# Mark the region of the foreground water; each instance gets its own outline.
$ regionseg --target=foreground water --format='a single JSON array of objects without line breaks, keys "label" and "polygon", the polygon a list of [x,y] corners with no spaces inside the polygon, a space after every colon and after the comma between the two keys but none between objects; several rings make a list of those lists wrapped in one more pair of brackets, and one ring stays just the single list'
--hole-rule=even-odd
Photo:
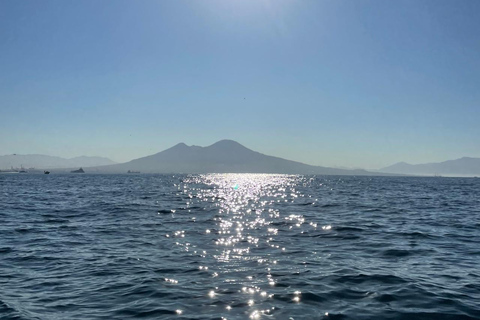
[{"label": "foreground water", "polygon": [[339,177],[269,175],[5,175],[0,176],[0,319],[7,319],[288,319],[480,319],[480,179],[435,178]]}]

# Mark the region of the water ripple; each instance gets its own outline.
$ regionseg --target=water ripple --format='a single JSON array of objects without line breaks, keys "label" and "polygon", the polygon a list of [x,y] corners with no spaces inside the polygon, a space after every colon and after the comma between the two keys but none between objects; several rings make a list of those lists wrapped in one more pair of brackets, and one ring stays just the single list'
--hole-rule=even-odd
[{"label": "water ripple", "polygon": [[191,175],[0,175],[0,233],[0,318],[5,319],[267,319],[480,319],[479,252],[477,246],[480,222],[478,189],[478,179],[357,177],[330,177],[285,175],[229,174]]}]

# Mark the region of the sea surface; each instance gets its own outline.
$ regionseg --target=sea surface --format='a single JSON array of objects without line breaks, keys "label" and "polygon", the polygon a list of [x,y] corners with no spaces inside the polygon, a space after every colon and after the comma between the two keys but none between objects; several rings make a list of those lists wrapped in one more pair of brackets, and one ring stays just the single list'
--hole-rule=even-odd
[{"label": "sea surface", "polygon": [[480,319],[480,179],[464,178],[370,177],[226,174],[189,175],[154,175],[132,174],[117,175],[48,174],[0,174],[0,319],[219,319]]}]

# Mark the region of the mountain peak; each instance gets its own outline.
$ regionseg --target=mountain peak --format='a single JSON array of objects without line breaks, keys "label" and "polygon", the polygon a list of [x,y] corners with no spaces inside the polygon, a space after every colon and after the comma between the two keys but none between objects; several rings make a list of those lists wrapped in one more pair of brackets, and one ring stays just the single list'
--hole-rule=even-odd
[{"label": "mountain peak", "polygon": [[185,143],[181,142],[179,143],[172,147],[188,147]]},{"label": "mountain peak", "polygon": [[225,139],[223,140],[217,141],[217,142],[209,146],[210,147],[224,147],[222,148],[229,147],[238,147],[247,148],[235,141],[233,140]]},{"label": "mountain peak", "polygon": [[179,143],[168,149],[169,150],[181,150],[188,149],[189,147],[189,146],[182,142],[180,143]]}]

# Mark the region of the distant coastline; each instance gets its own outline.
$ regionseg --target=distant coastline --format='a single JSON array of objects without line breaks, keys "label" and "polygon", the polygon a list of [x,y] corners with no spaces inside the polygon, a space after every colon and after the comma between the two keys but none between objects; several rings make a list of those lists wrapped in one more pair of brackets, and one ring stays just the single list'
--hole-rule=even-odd
[{"label": "distant coastline", "polygon": [[[395,175],[443,177],[471,177],[480,176],[480,158],[474,158],[464,157],[459,159],[436,163],[412,165],[402,162],[377,170],[370,171],[359,169],[336,168],[310,165],[299,162],[263,154],[249,149],[233,140],[221,140],[207,147],[193,146],[188,146],[184,143],[180,143],[170,148],[152,155],[132,160],[125,163],[116,163],[105,157],[79,157],[71,159],[66,159],[41,155],[16,155],[0,156],[0,173],[18,173],[24,171],[31,173],[41,173],[45,170],[57,173],[77,173],[78,168],[87,168],[88,173],[126,173],[130,174],[149,173],[268,173],[291,174],[342,175],[369,175],[373,176],[384,175],[390,176]],[[85,165],[69,165],[72,161],[76,163],[81,162]],[[30,164],[25,169],[19,162]]]}]

